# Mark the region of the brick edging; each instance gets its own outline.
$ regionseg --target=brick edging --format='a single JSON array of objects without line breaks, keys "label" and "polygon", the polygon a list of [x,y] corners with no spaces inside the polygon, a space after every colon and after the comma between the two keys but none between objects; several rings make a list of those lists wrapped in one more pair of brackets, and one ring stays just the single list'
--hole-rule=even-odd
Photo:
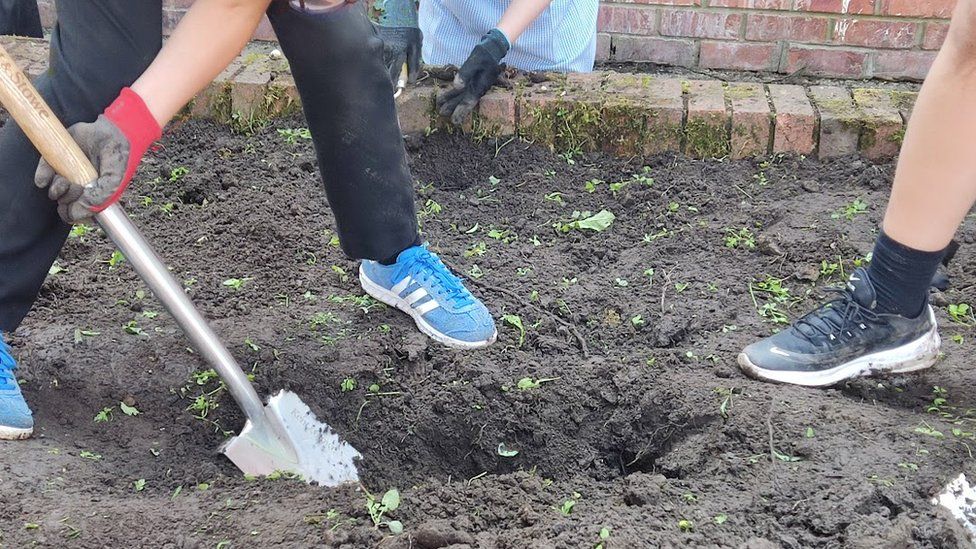
[{"label": "brick edging", "polygon": [[[697,157],[726,157],[739,158],[784,153],[815,155],[821,158],[857,153],[876,161],[897,155],[916,93],[888,89],[809,86],[692,80],[637,74],[609,72],[552,76],[549,82],[493,89],[482,99],[477,113],[463,130],[478,137],[515,135],[546,145],[560,153],[603,151],[623,156],[679,151]],[[297,112],[300,101],[286,63],[269,43],[253,43],[188,106],[188,115],[212,117],[246,130],[272,117]],[[397,101],[401,128],[405,135],[447,126],[434,111],[434,100],[444,86],[423,85],[407,89]],[[32,77],[46,70],[46,41],[0,36],[1,43]]]}]

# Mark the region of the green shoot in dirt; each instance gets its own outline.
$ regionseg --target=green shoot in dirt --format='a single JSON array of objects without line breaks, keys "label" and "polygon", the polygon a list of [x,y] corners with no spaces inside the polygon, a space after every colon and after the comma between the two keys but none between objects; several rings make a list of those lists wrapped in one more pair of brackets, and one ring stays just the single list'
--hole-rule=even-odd
[{"label": "green shoot in dirt", "polygon": [[119,402],[119,405],[121,412],[127,416],[136,416],[141,414],[142,412],[135,407],[129,405],[124,402]]},{"label": "green shoot in dirt", "polygon": [[294,129],[278,129],[278,134],[283,137],[286,143],[292,145],[297,143],[299,139],[306,140],[311,140],[311,135],[308,128],[296,128]]},{"label": "green shoot in dirt", "polygon": [[102,457],[100,454],[85,450],[84,450],[79,453],[79,457],[90,460],[94,461],[98,461],[102,459]]},{"label": "green shoot in dirt", "polygon": [[742,391],[734,387],[732,388],[716,388],[715,392],[719,394],[723,399],[720,405],[720,413],[723,419],[728,419],[729,415],[734,403],[733,398],[736,395],[740,394]]},{"label": "green shoot in dirt", "polygon": [[969,325],[971,320],[976,320],[973,316],[973,311],[969,304],[965,303],[960,303],[958,304],[949,304],[947,307],[947,312],[952,321],[965,325]]},{"label": "green shoot in dirt", "polygon": [[384,521],[385,515],[398,509],[401,501],[398,489],[389,489],[378,502],[373,494],[366,492],[366,508],[372,521],[377,529],[383,526],[387,527],[392,534],[400,534],[403,530],[403,524],[399,521]]},{"label": "green shoot in dirt", "polygon": [[747,249],[755,249],[756,245],[755,235],[747,227],[743,227],[737,231],[734,229],[726,229],[726,235],[724,239],[725,246],[729,248],[737,248],[741,247]]},{"label": "green shoot in dirt", "polygon": [[678,528],[683,532],[692,532],[694,528],[694,525],[692,521],[687,519],[682,519],[678,521]]},{"label": "green shoot in dirt", "polygon": [[559,377],[534,379],[530,377],[525,377],[518,380],[516,385],[519,390],[525,391],[539,388],[542,384],[552,382],[560,379]]},{"label": "green shoot in dirt", "polygon": [[524,343],[526,335],[526,330],[520,316],[509,314],[503,315],[503,321],[515,328],[519,331],[518,347],[522,347]]},{"label": "green shoot in dirt", "polygon": [[341,392],[347,392],[355,390],[357,383],[355,379],[351,378],[344,378],[340,384],[340,388]]},{"label": "green shoot in dirt", "polygon": [[840,210],[831,214],[831,219],[838,219],[842,217],[851,222],[854,218],[854,217],[867,211],[867,203],[859,198],[847,204]]},{"label": "green shoot in dirt", "polygon": [[[781,310],[780,306],[790,306],[796,301],[790,293],[788,288],[782,286],[783,279],[775,279],[767,275],[763,281],[754,281],[749,283],[749,290],[755,307],[760,316],[767,319],[776,324],[788,324],[789,320],[786,314]],[[760,306],[757,294],[765,295],[768,300]]]},{"label": "green shoot in dirt", "polygon": [[131,320],[121,327],[124,332],[131,335],[144,336],[149,336],[141,327],[139,327],[136,320]]},{"label": "green shoot in dirt", "polygon": [[93,421],[96,423],[103,423],[111,421],[112,417],[112,413],[115,407],[109,406],[110,407],[105,407],[95,415]]},{"label": "green shoot in dirt", "polygon": [[591,179],[584,184],[584,190],[589,193],[594,193],[601,185],[605,184],[605,181],[599,179],[593,178],[595,179]]},{"label": "green shoot in dirt", "polygon": [[189,169],[183,166],[179,166],[172,169],[169,176],[168,181],[171,183],[175,183],[182,179],[189,173]]},{"label": "green shoot in dirt", "polygon": [[135,492],[140,492],[144,490],[146,485],[146,480],[143,478],[142,478],[135,480],[133,484]]},{"label": "green shoot in dirt", "polygon": [[114,250],[109,259],[104,262],[108,265],[111,270],[122,264],[126,259],[122,252],[118,250]]},{"label": "green shoot in dirt", "polygon": [[581,494],[577,492],[573,492],[570,499],[565,500],[560,507],[559,511],[562,515],[567,516],[571,515],[576,504],[581,497]]},{"label": "green shoot in dirt", "polygon": [[487,244],[483,241],[474,244],[467,249],[464,253],[464,257],[479,257],[484,256],[487,250]]},{"label": "green shoot in dirt", "polygon": [[600,542],[593,549],[605,549],[605,542],[611,537],[611,532],[609,528],[604,527],[599,531],[598,535]]},{"label": "green shoot in dirt", "polygon": [[248,281],[253,280],[249,276],[244,278],[232,278],[226,279],[222,281],[222,285],[236,291],[240,290]]},{"label": "green shoot in dirt", "polygon": [[588,230],[596,232],[601,232],[607,229],[613,223],[616,218],[614,214],[606,209],[594,214],[588,211],[574,211],[572,218],[567,221],[557,221],[552,226],[560,233],[568,233],[573,230]]}]

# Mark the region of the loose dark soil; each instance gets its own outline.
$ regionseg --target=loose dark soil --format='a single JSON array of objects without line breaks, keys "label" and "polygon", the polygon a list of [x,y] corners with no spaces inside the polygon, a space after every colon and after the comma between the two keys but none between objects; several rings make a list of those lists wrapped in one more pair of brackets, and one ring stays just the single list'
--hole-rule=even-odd
[{"label": "loose dark soil", "polygon": [[[824,163],[790,157],[738,162],[702,162],[671,155],[625,160],[594,156],[568,161],[539,147],[517,142],[474,142],[440,133],[409,143],[424,236],[462,274],[499,320],[500,340],[486,351],[456,352],[422,338],[405,315],[361,298],[356,265],[339,251],[309,141],[288,144],[278,131],[303,125],[286,119],[249,137],[200,121],[177,128],[145,164],[124,203],[263,391],[291,388],[363,453],[364,486],[377,495],[395,487],[402,491],[402,506],[390,516],[406,527],[400,536],[372,526],[361,487],[319,488],[294,480],[247,480],[216,449],[242,417],[215,381],[192,376],[207,368],[127,264],[109,265],[113,248],[100,231],[71,237],[31,316],[12,339],[26,396],[36,412],[37,437],[0,446],[0,545],[12,547],[443,547],[594,547],[607,527],[606,547],[701,546],[746,547],[963,547],[962,528],[928,499],[960,472],[976,476],[972,412],[976,405],[973,330],[938,310],[947,355],[933,370],[916,376],[858,381],[823,391],[765,384],[742,377],[734,361],[741,347],[779,327],[756,312],[771,299],[749,283],[778,278],[794,299],[777,307],[792,320],[814,305],[842,273],[820,276],[821,262],[841,264],[846,273],[870,250],[894,168],[850,157]],[[946,301],[974,303],[975,226],[967,220]],[[604,232],[556,232],[552,226],[579,211],[611,210],[617,219]],[[653,185],[635,180],[612,193],[606,183],[587,193],[587,180],[628,181],[646,166]],[[755,235],[756,247],[726,247],[726,234],[745,228]],[[205,392],[217,403],[202,420],[187,409]],[[867,204],[867,212],[831,217],[857,198]],[[518,315],[525,329],[524,340],[503,315]],[[527,378],[550,380],[533,389],[518,387]],[[110,422],[92,420],[105,407],[112,408]],[[121,412],[122,400],[142,412],[132,417]]]}]

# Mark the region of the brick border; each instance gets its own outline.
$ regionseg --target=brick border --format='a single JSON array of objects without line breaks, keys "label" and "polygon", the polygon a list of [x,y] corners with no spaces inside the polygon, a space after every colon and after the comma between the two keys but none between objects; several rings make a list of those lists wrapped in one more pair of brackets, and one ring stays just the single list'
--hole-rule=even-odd
[{"label": "brick border", "polygon": [[[829,157],[857,153],[876,161],[896,156],[917,94],[889,89],[783,85],[668,78],[639,74],[608,72],[551,76],[547,83],[493,89],[483,98],[474,119],[461,130],[478,138],[516,136],[548,146],[561,154],[602,151],[622,156],[646,155],[661,152],[680,152],[700,158],[729,157],[734,159],[783,153]],[[235,61],[185,109],[188,116],[211,117],[244,130],[266,122],[269,118],[297,112],[301,102],[286,63],[269,43],[251,43]],[[434,112],[434,100],[444,86],[427,84],[407,89],[396,102],[403,134],[445,130],[451,127]],[[0,42],[32,77],[46,70],[46,41],[0,36]]]}]

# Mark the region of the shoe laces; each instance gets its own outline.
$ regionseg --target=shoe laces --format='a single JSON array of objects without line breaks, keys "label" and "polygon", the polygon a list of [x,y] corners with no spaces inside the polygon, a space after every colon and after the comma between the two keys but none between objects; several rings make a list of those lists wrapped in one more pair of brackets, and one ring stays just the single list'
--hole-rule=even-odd
[{"label": "shoe laces", "polygon": [[16,363],[10,353],[10,347],[0,338],[0,389],[10,389],[16,387],[16,379],[13,372],[16,368]]},{"label": "shoe laces", "polygon": [[826,337],[832,341],[845,334],[852,338],[854,328],[862,330],[867,328],[867,324],[878,320],[879,315],[857,301],[852,291],[848,288],[827,288],[827,292],[839,294],[836,298],[829,301],[817,309],[805,315],[794,323],[795,330],[813,344],[815,339]]},{"label": "shoe laces", "polygon": [[402,266],[395,279],[400,281],[405,276],[410,275],[414,280],[423,281],[434,280],[433,289],[437,296],[457,307],[462,307],[474,303],[474,298],[464,286],[460,278],[454,275],[435,254],[423,247]]}]

